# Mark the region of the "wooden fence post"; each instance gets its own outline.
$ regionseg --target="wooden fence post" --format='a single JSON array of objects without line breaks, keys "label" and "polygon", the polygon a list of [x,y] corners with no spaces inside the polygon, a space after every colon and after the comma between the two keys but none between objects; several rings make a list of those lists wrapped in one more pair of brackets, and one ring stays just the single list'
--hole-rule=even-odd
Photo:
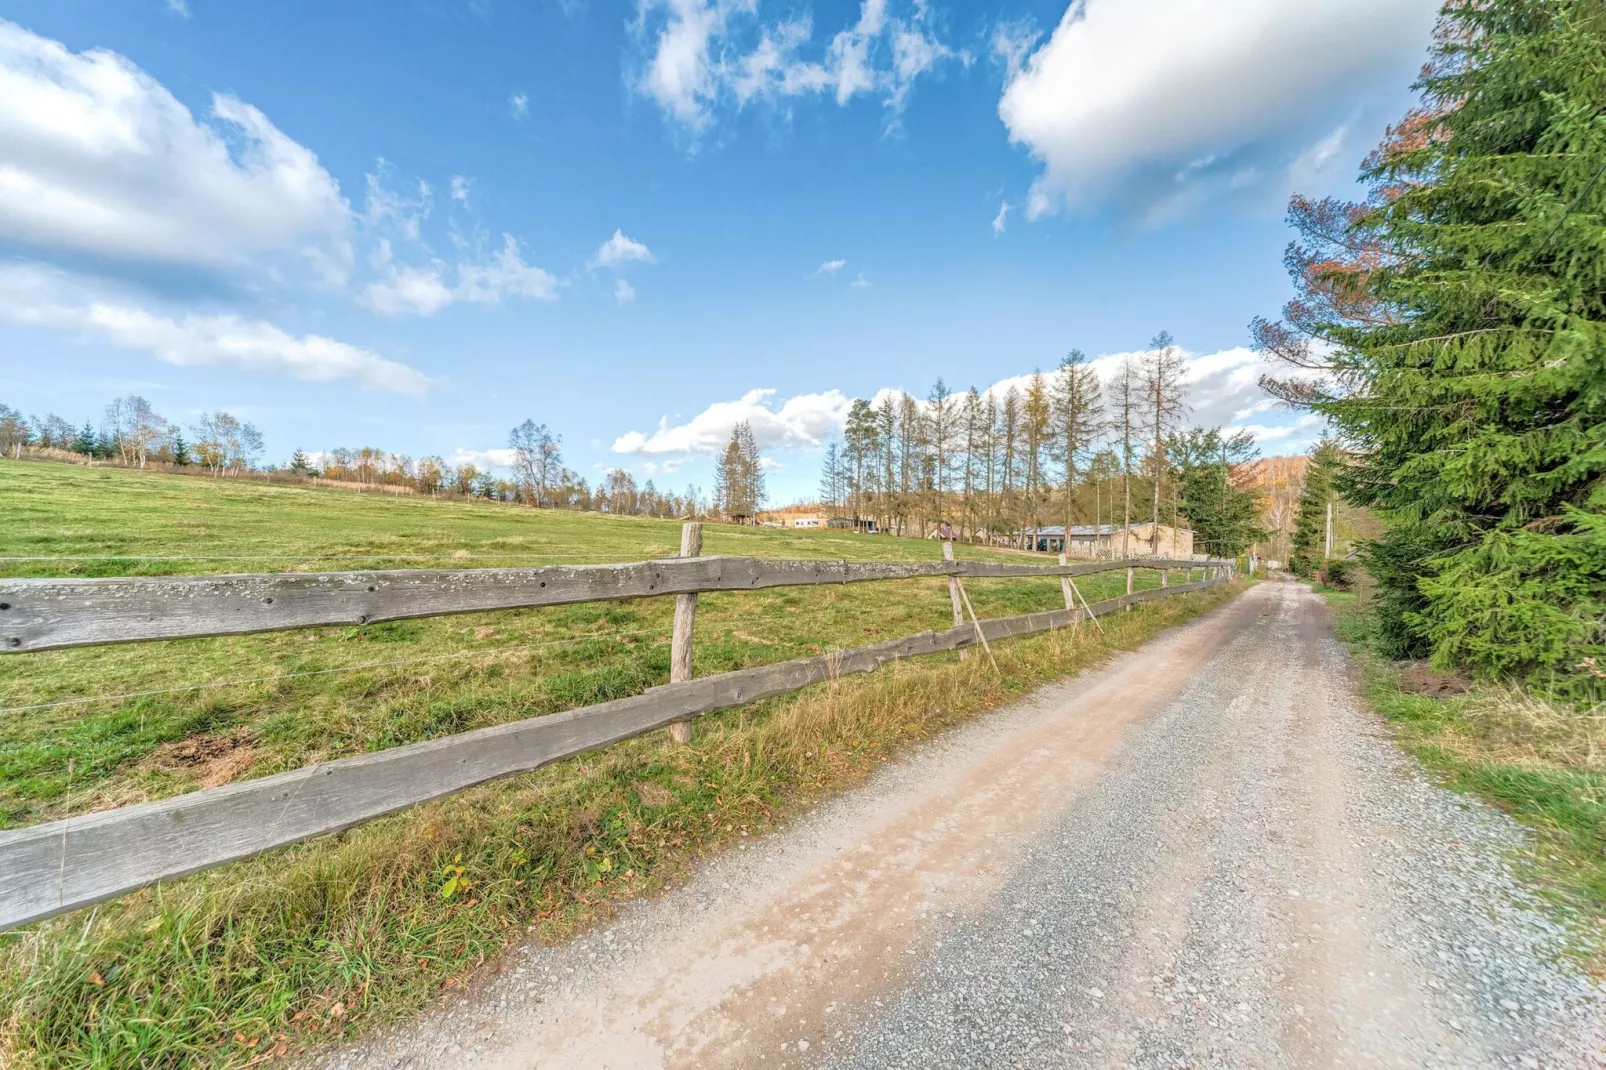
[{"label": "wooden fence post", "polygon": [[[1134,577],[1135,569],[1129,566],[1126,570],[1126,594],[1131,595],[1134,590]],[[1125,611],[1131,612],[1132,606],[1128,605]]]},{"label": "wooden fence post", "polygon": [[1169,568],[1163,568],[1159,571],[1161,572],[1160,581],[1160,586],[1164,588],[1168,587]]},{"label": "wooden fence post", "polygon": [[[965,613],[961,594],[960,581],[957,576],[948,576],[948,589],[950,596],[954,624],[957,628],[965,623]],[[941,544],[944,561],[951,562],[955,560],[952,542],[944,539]],[[962,649],[958,652],[960,660],[964,660],[968,656],[968,651]]]},{"label": "wooden fence post", "polygon": [[[1060,578],[1065,607],[1072,610],[1076,609],[1076,600],[1072,589],[1070,576],[1061,576]],[[1068,564],[1067,552],[1063,551],[1059,555],[1059,564],[1063,566]]]},{"label": "wooden fence post", "polygon": [[[676,595],[671,654],[671,684],[692,680],[693,638],[697,597],[695,593]],[[691,521],[683,525],[680,553],[681,558],[700,556],[702,547],[701,522]],[[668,727],[672,742],[686,744],[692,741],[693,728],[691,719],[673,723]]]}]

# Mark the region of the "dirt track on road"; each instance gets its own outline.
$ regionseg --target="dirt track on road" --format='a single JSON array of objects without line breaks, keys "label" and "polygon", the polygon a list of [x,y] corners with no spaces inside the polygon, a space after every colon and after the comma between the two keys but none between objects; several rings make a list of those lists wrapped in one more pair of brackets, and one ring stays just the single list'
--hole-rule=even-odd
[{"label": "dirt track on road", "polygon": [[1522,834],[1500,814],[1429,784],[1360,708],[1322,603],[1298,584],[1263,583],[1233,602],[1110,663],[955,730],[784,831],[708,863],[684,888],[625,909],[616,923],[559,948],[529,948],[484,989],[360,1047],[324,1056],[325,1066],[648,1067],[1595,1066],[1602,1050],[1595,988],[1556,957],[1564,935],[1527,901],[1502,859]]}]

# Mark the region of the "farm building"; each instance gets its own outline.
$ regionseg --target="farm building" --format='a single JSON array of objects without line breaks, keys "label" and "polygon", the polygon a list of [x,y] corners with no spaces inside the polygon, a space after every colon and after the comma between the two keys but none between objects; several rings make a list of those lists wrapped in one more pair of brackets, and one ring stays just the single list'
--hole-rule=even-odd
[{"label": "farm building", "polygon": [[1092,559],[1151,555],[1173,558],[1189,558],[1193,556],[1193,534],[1191,530],[1158,525],[1158,544],[1155,545],[1156,525],[1151,522],[1130,524],[1127,535],[1119,524],[1071,525],[1068,536],[1064,525],[1049,525],[1017,533],[1013,541],[1015,545],[1025,544],[1041,552],[1055,553],[1064,552],[1069,556]]}]

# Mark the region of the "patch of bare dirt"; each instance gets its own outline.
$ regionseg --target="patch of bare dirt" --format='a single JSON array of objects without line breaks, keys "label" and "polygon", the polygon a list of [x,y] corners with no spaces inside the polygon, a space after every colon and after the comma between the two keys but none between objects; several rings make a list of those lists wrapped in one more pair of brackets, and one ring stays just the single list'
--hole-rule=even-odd
[{"label": "patch of bare dirt", "polygon": [[1423,664],[1412,664],[1404,669],[1399,676],[1399,688],[1409,693],[1437,697],[1465,695],[1470,689],[1470,681],[1458,675],[1439,672]]},{"label": "patch of bare dirt", "polygon": [[198,788],[216,787],[229,783],[246,770],[254,758],[253,738],[248,728],[237,728],[224,735],[192,737],[176,742],[162,744],[141,764],[153,771],[185,771],[194,774]]}]

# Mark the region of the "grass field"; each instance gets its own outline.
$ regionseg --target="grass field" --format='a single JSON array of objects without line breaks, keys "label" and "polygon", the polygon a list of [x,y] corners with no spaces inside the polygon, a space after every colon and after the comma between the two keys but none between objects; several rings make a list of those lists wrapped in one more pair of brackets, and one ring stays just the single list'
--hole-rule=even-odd
[{"label": "grass field", "polygon": [[1371,621],[1363,595],[1323,591],[1335,613],[1340,635],[1351,644],[1365,671],[1365,695],[1394,728],[1397,741],[1453,788],[1487,799],[1535,831],[1533,849],[1522,859],[1536,886],[1576,925],[1582,952],[1596,968],[1606,967],[1606,949],[1601,940],[1606,924],[1606,718],[1601,710],[1581,710],[1551,702],[1517,689],[1474,683],[1462,694],[1430,695],[1402,686],[1402,668],[1377,659],[1367,651]]},{"label": "grass field", "polygon": [[[284,1053],[408,1013],[526,931],[555,938],[605,911],[610,902],[660,886],[700,852],[770,824],[790,808],[861,777],[890,751],[1039,682],[1083,667],[1229,595],[1214,591],[1147,607],[1110,621],[1108,639],[1060,632],[999,646],[1004,676],[946,655],[698,721],[698,742],[678,749],[653,736],[331,836],[0,937],[1,1060],[25,1066],[229,1065]],[[667,679],[671,600],[653,599],[261,635],[60,651],[0,659],[0,828],[10,828],[634,694]],[[670,556],[678,545],[679,523],[0,460],[0,576],[89,576],[582,563]],[[944,581],[916,581],[702,595],[694,667],[703,675],[952,625]],[[938,559],[936,542],[707,525],[704,553],[903,561]],[[982,617],[1061,606],[1056,581],[978,580],[966,585]],[[1090,601],[1116,594],[1124,581],[1117,573],[1081,582]]]}]

